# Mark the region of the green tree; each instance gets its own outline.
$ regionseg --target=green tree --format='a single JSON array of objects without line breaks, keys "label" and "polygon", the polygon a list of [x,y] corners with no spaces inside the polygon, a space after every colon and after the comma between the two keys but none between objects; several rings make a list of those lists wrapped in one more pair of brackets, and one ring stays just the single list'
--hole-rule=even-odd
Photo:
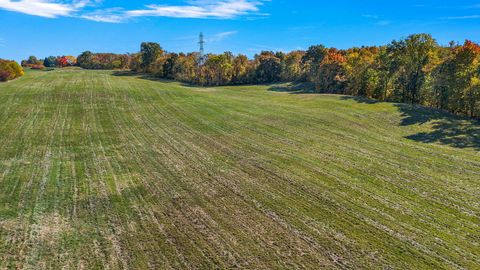
[{"label": "green tree", "polygon": [[233,55],[227,51],[226,53],[218,55],[208,55],[207,59],[205,63],[202,68],[202,71],[204,80],[204,84],[209,85],[224,85],[230,83],[232,79],[233,73]]},{"label": "green tree", "polygon": [[163,76],[161,77],[168,79],[173,79],[175,78],[174,69],[176,62],[178,58],[178,54],[174,53],[170,53],[172,54],[168,54],[165,61],[163,65]]},{"label": "green tree", "polygon": [[302,63],[303,67],[306,72],[306,79],[311,82],[315,80],[318,75],[319,64],[323,61],[324,57],[328,54],[328,50],[325,46],[321,45],[317,45],[315,46],[311,46],[306,52],[302,59]]},{"label": "green tree", "polygon": [[417,34],[409,36],[405,39],[398,41],[393,41],[387,48],[393,58],[392,64],[396,65],[397,73],[397,86],[400,91],[401,101],[404,102],[417,103],[421,104],[423,102],[421,92],[424,86],[430,71],[429,68],[431,62],[435,55],[435,51],[438,46],[435,40],[428,34]]},{"label": "green tree", "polygon": [[56,57],[54,56],[49,56],[44,59],[44,66],[47,67],[56,67],[57,65],[56,61]]},{"label": "green tree", "polygon": [[163,55],[163,51],[160,45],[161,44],[150,42],[143,42],[141,45],[141,68],[142,68],[144,72],[151,72],[157,59]]},{"label": "green tree", "polygon": [[33,56],[28,56],[30,57],[26,60],[22,60],[21,62],[21,65],[24,67],[28,67],[36,65],[41,65],[43,64],[42,61],[38,60],[37,57]]},{"label": "green tree", "polygon": [[480,47],[479,45],[467,40],[463,46],[459,46],[452,49],[453,53],[451,57],[446,60],[436,69],[436,73],[434,87],[438,101],[437,103],[439,108],[448,110],[455,113],[459,113],[475,117],[480,116],[480,62]]},{"label": "green tree", "polygon": [[94,68],[93,67],[93,53],[89,51],[85,51],[77,57],[77,65],[83,68],[90,69]]}]

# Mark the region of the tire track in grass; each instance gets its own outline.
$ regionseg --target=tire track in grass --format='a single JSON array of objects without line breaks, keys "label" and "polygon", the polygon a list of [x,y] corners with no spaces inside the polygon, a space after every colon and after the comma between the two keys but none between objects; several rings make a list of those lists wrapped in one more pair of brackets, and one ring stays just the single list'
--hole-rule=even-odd
[{"label": "tire track in grass", "polygon": [[[0,185],[7,187],[8,193],[0,191],[0,198],[16,197],[10,208],[18,216],[17,220],[7,219],[8,224],[22,224],[20,229],[0,233],[0,240],[13,237],[11,246],[0,245],[0,252],[18,247],[21,252],[14,257],[1,252],[0,268],[25,259],[29,252],[39,265],[50,267],[121,268],[256,268],[315,268],[321,265],[331,268],[405,268],[413,266],[428,268],[469,268],[477,266],[480,260],[475,235],[479,228],[477,195],[480,189],[477,182],[479,157],[472,152],[439,145],[419,144],[402,138],[425,128],[416,126],[384,128],[379,124],[385,121],[394,126],[401,118],[388,104],[380,104],[385,113],[377,114],[372,107],[328,97],[280,95],[257,90],[238,92],[236,87],[217,88],[215,92],[196,92],[178,85],[126,77],[112,77],[108,71],[59,71],[55,73],[35,73],[8,85],[7,96],[0,91],[0,100],[14,104],[2,105],[7,125],[0,126],[0,134],[12,143],[12,147],[0,146],[0,157],[9,173],[0,174]],[[52,224],[66,224],[74,229],[67,242],[55,241],[57,251],[37,245],[38,252],[27,246],[32,209],[46,208],[41,215],[55,217]],[[52,157],[46,185],[36,180],[44,171],[40,166],[45,158],[45,149],[51,150]],[[37,137],[47,138],[50,133],[54,142],[48,146]],[[21,87],[21,95],[13,89],[15,84]],[[52,126],[54,118],[59,119],[53,131]],[[18,123],[23,123],[19,130],[13,127]]]}]

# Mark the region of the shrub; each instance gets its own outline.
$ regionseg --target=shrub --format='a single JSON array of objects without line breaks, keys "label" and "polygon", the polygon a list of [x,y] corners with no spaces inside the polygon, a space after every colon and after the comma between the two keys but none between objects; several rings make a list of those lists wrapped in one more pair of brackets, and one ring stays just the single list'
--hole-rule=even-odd
[{"label": "shrub", "polygon": [[0,70],[0,81],[6,81],[10,78],[11,74],[11,72],[4,70]]},{"label": "shrub", "polygon": [[32,65],[30,68],[34,70],[41,70],[45,69],[45,66],[43,65]]},{"label": "shrub", "polygon": [[12,61],[0,59],[0,81],[6,81],[14,79],[24,75],[24,72],[22,68],[19,64],[14,61]]}]

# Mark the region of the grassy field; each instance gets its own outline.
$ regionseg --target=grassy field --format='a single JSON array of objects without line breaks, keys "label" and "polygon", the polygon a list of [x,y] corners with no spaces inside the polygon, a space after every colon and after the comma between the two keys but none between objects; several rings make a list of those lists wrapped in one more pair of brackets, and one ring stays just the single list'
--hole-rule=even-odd
[{"label": "grassy field", "polygon": [[21,79],[0,85],[0,268],[51,269],[119,269],[232,269],[480,269],[480,124],[433,111],[399,104],[381,103],[347,97],[294,92],[288,85],[197,88],[105,71],[56,70],[48,72],[30,72]]}]

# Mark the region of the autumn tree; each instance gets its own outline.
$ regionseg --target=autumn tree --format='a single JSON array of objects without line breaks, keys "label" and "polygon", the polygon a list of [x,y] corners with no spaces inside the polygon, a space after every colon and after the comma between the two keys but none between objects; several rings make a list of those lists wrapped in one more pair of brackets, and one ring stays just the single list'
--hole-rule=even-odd
[{"label": "autumn tree", "polygon": [[280,77],[282,69],[281,64],[281,60],[272,52],[265,51],[255,57],[255,61],[257,66],[256,69],[256,81],[259,83],[269,83],[276,82],[280,81]]},{"label": "autumn tree", "polygon": [[240,54],[233,59],[232,76],[232,83],[235,84],[241,84],[248,83],[250,78],[249,79],[249,74],[251,71],[251,64],[247,56]]},{"label": "autumn tree", "polygon": [[349,95],[356,95],[371,98],[376,96],[376,92],[380,80],[379,73],[377,70],[375,65],[379,51],[377,47],[365,47],[361,48],[354,48],[346,51],[344,66],[345,70],[346,88],[345,93]]},{"label": "autumn tree", "polygon": [[293,81],[299,81],[304,79],[304,71],[302,63],[302,60],[305,55],[305,51],[294,51],[285,55],[282,61],[282,67],[281,80],[286,82]]},{"label": "autumn tree", "polygon": [[312,78],[317,90],[324,93],[335,93],[342,94],[344,93],[345,79],[345,70],[343,65],[346,60],[342,52],[333,48],[328,50],[326,54],[314,69],[316,73],[311,75],[314,77]]},{"label": "autumn tree", "polygon": [[197,80],[198,62],[197,64],[198,54],[196,53],[190,53],[186,55],[181,53],[178,56],[173,69],[174,79],[180,81],[190,83],[195,83]]},{"label": "autumn tree", "polygon": [[[133,56],[126,54],[101,53],[93,53],[89,51],[85,51],[80,55],[76,58],[77,65],[85,69],[127,69],[131,67],[131,61]],[[70,62],[74,61],[73,58]]]},{"label": "autumn tree", "polygon": [[61,67],[67,67],[69,64],[68,58],[65,56],[59,56],[56,61],[58,66]]}]

